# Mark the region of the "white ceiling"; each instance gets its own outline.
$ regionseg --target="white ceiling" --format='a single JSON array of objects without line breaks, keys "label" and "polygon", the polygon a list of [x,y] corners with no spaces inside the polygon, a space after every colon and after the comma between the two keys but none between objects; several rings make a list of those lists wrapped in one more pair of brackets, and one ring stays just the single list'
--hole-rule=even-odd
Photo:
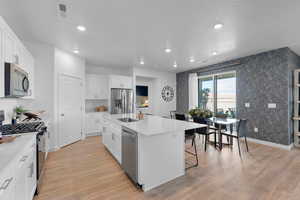
[{"label": "white ceiling", "polygon": [[[265,51],[287,46],[291,48],[300,55],[300,28],[299,24],[300,14],[300,0],[295,0],[0,0],[0,13],[22,39],[29,40],[36,40],[54,45],[59,48],[69,51],[79,47],[81,57],[85,57],[88,63],[104,67],[128,67],[137,66],[177,72]],[[58,2],[66,2],[68,9],[67,18],[64,19],[58,16],[57,8]],[[80,24],[87,26],[87,31],[83,33],[78,32],[75,27]],[[223,29],[218,31],[213,29],[213,25],[219,22],[225,25]],[[173,49],[169,55],[163,51],[167,46]],[[145,62],[144,66],[139,65],[139,58],[143,58]],[[191,56],[195,58],[196,62],[192,64],[188,61]],[[218,56],[212,56],[212,51],[218,51]],[[172,67],[175,60],[178,65],[176,69]]]}]

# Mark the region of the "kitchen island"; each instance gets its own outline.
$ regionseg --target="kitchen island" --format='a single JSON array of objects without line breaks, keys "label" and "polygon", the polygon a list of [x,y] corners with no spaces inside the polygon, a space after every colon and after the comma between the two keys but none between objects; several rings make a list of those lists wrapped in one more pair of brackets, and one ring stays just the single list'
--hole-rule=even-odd
[{"label": "kitchen island", "polygon": [[[103,117],[103,132],[102,141],[105,146],[121,165],[124,170],[135,183],[141,186],[144,191],[147,191],[162,184],[172,180],[185,174],[185,147],[184,134],[185,130],[206,127],[205,125],[195,123],[164,118],[157,116],[146,115],[143,120],[137,120],[135,114],[105,114]],[[135,135],[136,141],[131,146],[130,142],[135,140],[126,137],[127,133]],[[118,119],[131,119],[133,122],[123,122]]]}]

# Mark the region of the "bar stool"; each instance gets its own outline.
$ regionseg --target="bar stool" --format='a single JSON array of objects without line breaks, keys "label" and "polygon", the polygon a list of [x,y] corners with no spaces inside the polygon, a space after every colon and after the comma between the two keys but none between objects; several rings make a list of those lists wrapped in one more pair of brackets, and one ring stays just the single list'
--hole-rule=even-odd
[{"label": "bar stool", "polygon": [[[195,141],[196,136],[195,131],[194,129],[190,130],[186,130],[185,133],[185,144],[188,140],[192,140],[192,146],[194,150],[194,152],[188,151],[190,150],[185,150],[185,152],[193,156],[194,156],[194,157],[196,161],[196,163],[190,166],[186,167],[186,170],[194,167],[197,167],[199,162],[198,159],[197,149]],[[175,119],[178,120],[186,121],[186,116],[183,114],[181,114],[175,113]]]}]

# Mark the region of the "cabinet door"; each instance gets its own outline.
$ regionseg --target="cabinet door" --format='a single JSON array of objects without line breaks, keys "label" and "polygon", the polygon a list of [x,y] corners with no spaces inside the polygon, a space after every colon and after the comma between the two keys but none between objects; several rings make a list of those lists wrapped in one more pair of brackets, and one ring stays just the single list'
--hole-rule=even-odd
[{"label": "cabinet door", "polygon": [[0,177],[0,188],[1,186],[0,193],[0,199],[3,200],[17,200],[17,198],[15,198],[15,178],[13,175],[13,171],[9,166],[8,168],[1,172]]},{"label": "cabinet door", "polygon": [[114,136],[114,149],[115,157],[120,164],[121,164],[121,135],[115,133]]},{"label": "cabinet door", "polygon": [[111,123],[112,140],[113,144],[112,145],[112,150],[113,148],[112,152],[114,156],[119,163],[121,163],[121,134],[122,130],[120,125],[113,123]]},{"label": "cabinet door", "polygon": [[17,162],[17,168],[15,178],[16,178],[15,189],[16,193],[15,196],[15,200],[23,199],[26,200],[30,200],[28,199],[27,184],[27,165],[28,155],[23,155]]},{"label": "cabinet door", "polygon": [[132,89],[132,79],[131,77],[123,76],[115,76],[115,75],[110,77],[110,88],[117,88],[128,89]]},{"label": "cabinet door", "polygon": [[5,62],[14,63],[16,62],[16,54],[15,49],[16,51],[15,45],[15,41],[14,37],[7,32],[6,30],[4,33],[4,60]]},{"label": "cabinet door", "polygon": [[112,149],[112,135],[111,131],[110,131],[108,126],[104,126],[103,129],[103,134],[102,139],[103,137],[103,143],[110,152]]},{"label": "cabinet door", "polygon": [[36,188],[36,152],[36,144],[34,143],[31,147],[31,151],[29,155],[28,161],[26,165],[26,171],[27,187],[26,189],[28,197],[28,200],[32,200],[33,199]]},{"label": "cabinet door", "polygon": [[[3,49],[4,43],[3,41],[4,37],[4,29],[1,25],[0,23],[0,63],[3,67],[1,67],[0,68],[0,85],[2,86],[4,85],[4,54],[3,50],[4,48]],[[4,87],[0,87],[0,97],[4,97]]]},{"label": "cabinet door", "polygon": [[93,80],[94,82],[93,76],[91,75],[87,75],[86,78],[86,99],[91,99],[95,98],[93,97],[94,85]]},{"label": "cabinet door", "polygon": [[15,38],[14,45],[14,55],[15,53],[14,57],[15,61],[14,62],[19,65],[19,67],[25,70],[26,71],[27,71],[26,68],[27,67],[26,64],[26,56],[25,47],[16,39]]},{"label": "cabinet door", "polygon": [[124,88],[127,89],[131,89],[132,87],[132,78],[130,77],[124,76],[122,79],[122,83]]},{"label": "cabinet door", "polygon": [[111,76],[110,79],[110,88],[124,88],[124,85],[122,83],[121,76]]},{"label": "cabinet door", "polygon": [[100,99],[108,99],[108,78],[105,76],[98,76],[97,81],[97,90],[99,98]]}]

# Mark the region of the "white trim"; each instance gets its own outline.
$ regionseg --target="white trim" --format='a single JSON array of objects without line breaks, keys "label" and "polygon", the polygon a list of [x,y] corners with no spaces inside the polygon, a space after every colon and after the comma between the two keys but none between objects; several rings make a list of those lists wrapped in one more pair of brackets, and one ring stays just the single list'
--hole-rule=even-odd
[{"label": "white trim", "polygon": [[[217,99],[218,95],[217,94],[217,81],[216,77],[222,75],[230,74],[234,74],[235,82],[235,88],[237,84],[237,74],[236,70],[230,70],[232,71],[227,71],[218,73],[214,73],[206,75],[201,75],[197,76],[198,78],[198,83],[200,79],[211,78],[212,78],[213,84],[213,96],[214,94],[213,101],[213,112],[217,112],[218,105],[217,104]],[[237,108],[237,90],[235,93],[235,108]],[[197,93],[199,90],[199,83],[198,85],[198,89]],[[199,99],[198,100],[199,102]]]},{"label": "white trim", "polygon": [[47,153],[52,152],[58,151],[60,148],[60,147],[55,146],[57,147],[51,148],[49,149]]},{"label": "white trim", "polygon": [[86,137],[95,136],[100,136],[103,134],[100,132],[89,132],[91,133],[86,133],[85,135]]},{"label": "white trim", "polygon": [[286,150],[291,151],[294,146],[293,144],[287,145],[280,144],[267,141],[259,140],[260,139],[251,138],[247,137],[247,140],[251,142],[264,145],[268,146],[282,149]]},{"label": "white trim", "polygon": [[[83,87],[83,79],[77,76],[70,75],[65,73],[58,73],[58,78],[57,83],[58,81],[57,100],[58,105],[57,103],[58,112],[56,113],[57,115],[58,123],[57,128],[58,136],[57,140],[58,142],[59,148],[61,148],[65,145],[62,145],[62,141],[61,136],[62,138],[61,129],[61,123],[60,116],[62,112],[61,111],[60,96],[61,84],[61,79],[64,77],[66,77],[78,80]],[[81,109],[82,107],[81,114],[81,140],[83,140],[85,138],[83,132],[84,130],[83,125],[84,127],[83,120],[84,116],[83,115],[84,110],[83,106],[84,96],[84,92],[85,91],[81,90],[82,96],[81,94],[82,102]]]},{"label": "white trim", "polygon": [[216,73],[214,73],[206,75],[199,75],[198,78],[206,78],[215,76],[227,74],[231,74],[234,73],[236,78],[236,70],[230,70],[232,71],[227,71]]}]

